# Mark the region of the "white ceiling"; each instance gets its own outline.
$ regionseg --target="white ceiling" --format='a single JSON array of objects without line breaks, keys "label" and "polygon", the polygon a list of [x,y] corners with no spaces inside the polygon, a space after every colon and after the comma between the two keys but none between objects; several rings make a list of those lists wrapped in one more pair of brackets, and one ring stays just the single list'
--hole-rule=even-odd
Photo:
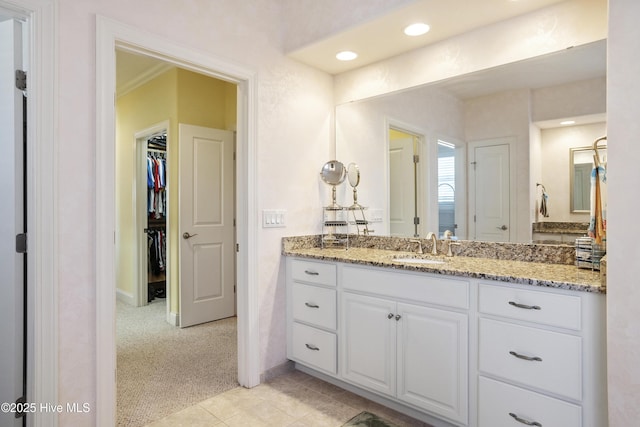
[{"label": "white ceiling", "polygon": [[[288,56],[331,74],[336,74],[360,67],[418,48],[494,23],[515,17],[565,0],[417,0],[416,2],[358,26],[288,53]],[[402,32],[407,25],[420,21],[429,24],[432,29],[423,36],[409,37]],[[352,61],[340,61],[335,58],[336,53],[344,50],[350,50],[358,53],[358,58]]]},{"label": "white ceiling", "polygon": [[[414,3],[372,21],[290,53],[289,56],[330,73],[340,72],[394,56],[403,52],[486,25],[527,13],[564,0],[418,0]],[[606,40],[532,59],[451,79],[436,84],[461,99],[465,99],[511,89],[547,87],[606,75]],[[121,51],[116,51],[117,76],[116,87],[119,96],[162,73],[173,66],[157,59]],[[431,32],[413,39],[405,36],[402,31],[405,25],[421,19],[431,25]],[[358,51],[361,55],[355,61],[343,62],[335,60],[335,52],[346,48]]]}]

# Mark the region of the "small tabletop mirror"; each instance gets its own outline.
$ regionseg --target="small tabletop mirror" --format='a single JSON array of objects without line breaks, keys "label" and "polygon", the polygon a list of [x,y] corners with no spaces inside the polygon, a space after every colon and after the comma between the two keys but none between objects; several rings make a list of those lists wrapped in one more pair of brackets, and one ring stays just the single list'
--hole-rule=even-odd
[{"label": "small tabletop mirror", "polygon": [[353,205],[349,208],[353,209],[357,208],[361,208],[357,201],[357,187],[359,183],[360,179],[360,174],[358,165],[354,163],[350,163],[347,168],[347,175],[349,183],[353,189]]},{"label": "small tabletop mirror", "polygon": [[341,209],[341,207],[337,204],[336,199],[336,186],[342,183],[346,176],[346,171],[344,165],[340,162],[336,160],[332,160],[324,164],[320,173],[322,180],[326,183],[332,186],[332,204],[327,208],[336,209]]}]

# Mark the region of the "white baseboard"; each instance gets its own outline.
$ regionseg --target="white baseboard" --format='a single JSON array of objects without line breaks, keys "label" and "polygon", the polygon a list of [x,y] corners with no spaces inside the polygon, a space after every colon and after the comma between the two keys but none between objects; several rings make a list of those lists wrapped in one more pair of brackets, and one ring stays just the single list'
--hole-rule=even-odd
[{"label": "white baseboard", "polygon": [[124,291],[120,289],[116,288],[116,299],[127,304],[135,307],[136,306],[136,302],[134,296],[130,293]]},{"label": "white baseboard", "polygon": [[166,318],[167,322],[173,326],[180,326],[179,315],[180,314],[169,311],[168,313],[167,311],[167,316]]}]

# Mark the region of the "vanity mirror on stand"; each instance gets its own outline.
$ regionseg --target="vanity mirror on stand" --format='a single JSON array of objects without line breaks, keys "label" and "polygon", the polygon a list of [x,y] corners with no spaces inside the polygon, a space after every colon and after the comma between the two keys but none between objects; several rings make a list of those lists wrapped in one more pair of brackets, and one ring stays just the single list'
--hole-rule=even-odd
[{"label": "vanity mirror on stand", "polygon": [[373,230],[368,229],[368,223],[364,212],[366,208],[358,203],[357,188],[360,181],[360,173],[358,165],[354,163],[350,163],[347,168],[347,177],[349,183],[353,189],[353,204],[348,209],[351,213],[353,217],[353,222],[355,225],[359,236],[362,228],[362,234],[366,236],[370,234]]},{"label": "vanity mirror on stand", "polygon": [[341,246],[348,248],[348,223],[346,215],[346,209],[337,203],[336,192],[336,187],[342,183],[345,179],[347,174],[346,169],[342,163],[336,160],[331,160],[322,167],[320,174],[322,180],[327,184],[332,186],[332,198],[331,203],[323,208],[323,215],[322,248]]}]

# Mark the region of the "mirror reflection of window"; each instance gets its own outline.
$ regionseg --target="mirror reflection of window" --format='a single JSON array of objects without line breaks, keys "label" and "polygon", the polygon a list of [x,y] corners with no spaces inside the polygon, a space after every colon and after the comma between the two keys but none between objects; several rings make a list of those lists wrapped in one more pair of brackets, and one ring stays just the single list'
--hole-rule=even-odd
[{"label": "mirror reflection of window", "polygon": [[455,223],[455,145],[442,140],[438,140],[438,204],[439,226],[439,234],[442,236],[446,230],[450,230],[455,236],[457,227]]}]

